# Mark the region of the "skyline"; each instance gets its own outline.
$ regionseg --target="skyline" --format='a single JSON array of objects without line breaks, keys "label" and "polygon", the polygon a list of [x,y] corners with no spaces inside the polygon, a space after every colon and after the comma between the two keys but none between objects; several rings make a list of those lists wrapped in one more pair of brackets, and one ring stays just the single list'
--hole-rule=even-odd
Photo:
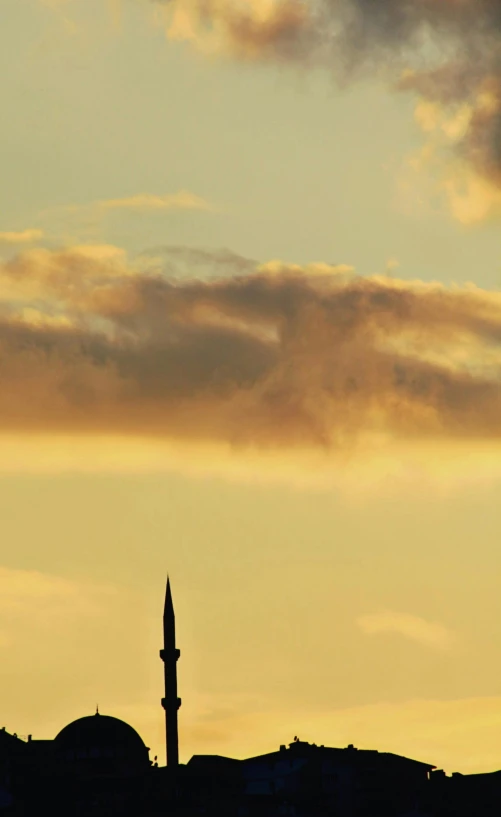
[{"label": "skyline", "polygon": [[[174,576],[179,617],[181,761],[197,751],[245,756],[293,739],[392,751],[458,772],[501,769],[499,552],[501,481],[501,269],[499,123],[501,77],[497,74],[498,2],[484,2],[472,26],[473,3],[385,2],[387,33],[361,0],[317,4],[322,22],[350,35],[329,52],[318,46],[319,30],[291,0],[234,7],[226,0],[206,4],[212,27],[199,29],[199,2],[68,0],[3,2],[0,38],[0,74],[6,126],[0,138],[0,359],[4,381],[0,397],[0,628],[2,721],[10,731],[52,737],[61,725],[96,708],[132,723],[158,755],[163,744],[158,653],[158,574]],[[29,675],[40,674],[39,701],[29,696]],[[297,655],[307,651],[311,672],[297,671]],[[425,14],[426,41],[411,11]]]}]

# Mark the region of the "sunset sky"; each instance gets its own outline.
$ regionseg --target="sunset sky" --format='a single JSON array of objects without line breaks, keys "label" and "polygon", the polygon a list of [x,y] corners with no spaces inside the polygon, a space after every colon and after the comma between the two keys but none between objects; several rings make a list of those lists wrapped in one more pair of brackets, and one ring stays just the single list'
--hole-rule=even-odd
[{"label": "sunset sky", "polygon": [[167,570],[171,577],[178,632],[181,761],[201,752],[243,757],[276,749],[296,736],[314,743],[392,751],[456,772],[501,769],[501,144],[500,3],[496,0],[314,0],[0,0],[0,375],[0,725],[18,734],[51,739],[67,722],[99,709],[131,723],[163,763],[161,618]]}]

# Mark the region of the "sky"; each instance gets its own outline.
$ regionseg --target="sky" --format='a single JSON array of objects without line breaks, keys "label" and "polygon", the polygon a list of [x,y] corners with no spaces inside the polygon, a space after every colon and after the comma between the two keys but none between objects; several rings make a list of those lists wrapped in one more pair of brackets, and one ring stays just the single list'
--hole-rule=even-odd
[{"label": "sky", "polygon": [[203,15],[199,0],[0,0],[0,91],[3,124],[0,135],[0,657],[1,725],[18,734],[51,739],[66,723],[99,709],[132,724],[163,763],[161,620],[166,574],[171,576],[178,633],[181,761],[201,752],[243,757],[274,750],[296,736],[314,743],[393,751],[451,771],[472,772],[501,769],[501,606],[499,602],[501,515],[501,80],[498,56],[501,13],[499,1],[381,0],[376,16],[365,0],[303,4],[290,0],[209,0]]}]

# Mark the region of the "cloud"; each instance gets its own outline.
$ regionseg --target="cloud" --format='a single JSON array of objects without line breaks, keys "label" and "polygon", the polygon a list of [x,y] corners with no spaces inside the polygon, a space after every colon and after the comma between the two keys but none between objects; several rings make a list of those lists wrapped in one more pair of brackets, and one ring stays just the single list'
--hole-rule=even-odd
[{"label": "cloud", "polygon": [[159,196],[157,195],[142,194],[124,198],[104,200],[99,202],[98,206],[106,210],[119,209],[126,209],[136,211],[148,211],[182,209],[211,209],[209,203],[200,197],[186,191],[179,191],[178,193]]},{"label": "cloud", "polygon": [[[176,277],[176,253],[162,265],[129,261],[118,247],[100,246],[27,251],[1,265],[0,346],[3,386],[0,396],[0,431],[7,433],[102,433],[203,445],[224,445],[234,450],[302,452],[317,451],[326,456],[368,450],[375,445],[459,446],[465,444],[491,447],[501,439],[501,294],[473,287],[454,287],[382,277],[360,278],[346,266],[319,264],[301,266],[274,261],[249,270],[243,261],[236,263],[236,275],[228,276],[229,254],[222,254],[224,275],[208,279]],[[213,253],[213,264],[217,269],[218,253]]]},{"label": "cloud", "polygon": [[451,167],[442,182],[442,188],[445,194],[452,214],[456,220],[467,226],[493,219],[498,219],[501,215],[501,187],[498,187],[486,178],[474,174],[469,167],[464,165],[458,168]]},{"label": "cloud", "polygon": [[26,229],[22,231],[12,231],[0,232],[0,244],[14,245],[19,244],[33,243],[42,239],[44,234],[41,229]]},{"label": "cloud", "polygon": [[19,643],[21,631],[26,638],[26,631],[31,630],[30,640],[37,633],[46,637],[68,631],[79,620],[99,618],[108,602],[115,592],[112,587],[83,581],[79,582],[71,579],[34,570],[23,570],[0,566],[0,647],[9,648]]},{"label": "cloud", "polygon": [[[441,137],[439,148],[448,176],[465,167],[493,189],[501,190],[501,61],[499,55],[499,40],[501,33],[501,0],[462,0],[458,2],[431,0],[318,0],[307,4],[294,0],[251,0],[247,3],[223,0],[152,0],[164,16],[169,38],[189,41],[204,52],[220,52],[238,59],[329,66],[342,86],[367,77],[384,81],[393,89],[412,93],[417,99],[417,120],[427,133],[440,131]],[[473,221],[482,218],[478,202],[479,190],[472,191],[476,202]],[[486,215],[490,217],[495,213],[488,205]],[[458,212],[464,222],[464,207]],[[496,201],[495,212],[501,211]]]},{"label": "cloud", "polygon": [[104,199],[80,205],[73,204],[46,209],[38,215],[49,234],[60,236],[59,243],[66,244],[95,240],[102,230],[103,221],[107,215],[114,212],[145,213],[150,214],[179,211],[216,211],[214,205],[200,196],[185,190],[181,190],[175,193],[158,195],[143,193],[125,197]]},{"label": "cloud", "polygon": [[428,621],[422,617],[397,612],[387,611],[362,616],[357,619],[357,624],[363,632],[370,635],[384,633],[395,633],[429,647],[440,650],[449,649],[453,642],[453,637],[447,628],[438,623]]}]

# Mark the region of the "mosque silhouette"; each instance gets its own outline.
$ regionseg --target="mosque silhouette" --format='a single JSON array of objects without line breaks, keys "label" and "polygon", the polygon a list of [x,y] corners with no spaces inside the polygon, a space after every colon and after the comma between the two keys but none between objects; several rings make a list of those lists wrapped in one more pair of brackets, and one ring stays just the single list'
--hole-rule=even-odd
[{"label": "mosque silhouette", "polygon": [[176,645],[174,611],[170,583],[167,579],[163,620],[164,643],[160,655],[164,665],[165,692],[161,702],[165,715],[167,765],[161,766],[149,757],[149,750],[135,729],[120,719],[97,712],[66,725],[53,740],[25,739],[0,729],[0,817],[35,817],[49,815],[56,817],[225,817],[491,817],[501,815],[501,771],[488,774],[447,776],[430,764],[389,753],[362,749],[319,746],[297,739],[269,753],[241,760],[217,755],[195,755],[185,764],[179,763],[178,712],[181,703],[177,687],[177,662],[181,654]]}]

